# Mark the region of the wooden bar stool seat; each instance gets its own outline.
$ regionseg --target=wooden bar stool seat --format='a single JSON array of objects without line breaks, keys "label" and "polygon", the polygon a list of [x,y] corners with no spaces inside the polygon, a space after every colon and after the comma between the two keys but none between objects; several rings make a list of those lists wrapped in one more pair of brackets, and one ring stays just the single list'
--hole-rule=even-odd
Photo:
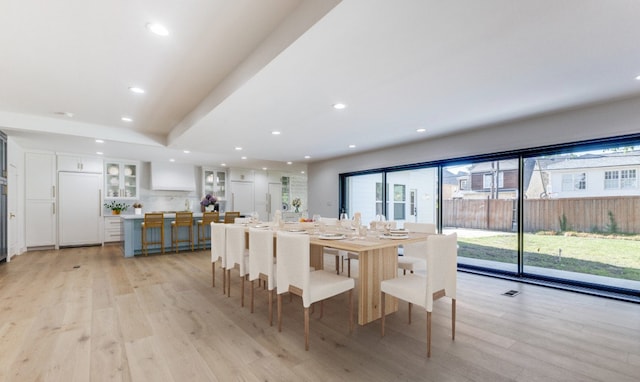
[{"label": "wooden bar stool seat", "polygon": [[[179,243],[184,242],[189,243],[192,251],[194,250],[193,235],[193,212],[176,212],[175,220],[171,222],[172,240],[172,245],[176,253],[178,252],[178,247]],[[188,238],[184,239],[180,239],[180,227],[188,228]]]},{"label": "wooden bar stool seat", "polygon": [[[163,213],[145,213],[144,220],[141,224],[142,246],[142,250],[145,256],[148,255],[148,245],[160,245],[161,251],[164,254],[164,218]],[[154,229],[158,229],[160,231],[156,234],[151,236],[149,231]],[[158,238],[158,240],[154,240],[152,237]]]}]

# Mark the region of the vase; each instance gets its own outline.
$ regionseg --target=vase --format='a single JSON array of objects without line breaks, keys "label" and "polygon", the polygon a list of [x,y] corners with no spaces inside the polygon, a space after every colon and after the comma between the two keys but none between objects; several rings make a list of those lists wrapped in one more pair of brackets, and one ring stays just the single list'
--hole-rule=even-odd
[{"label": "vase", "polygon": [[142,213],[142,208],[134,208],[134,214],[137,215],[141,215]]},{"label": "vase", "polygon": [[122,210],[112,210],[112,215],[120,215],[121,211]]},{"label": "vase", "polygon": [[295,207],[295,211],[293,212],[298,213],[299,213],[299,207]]}]

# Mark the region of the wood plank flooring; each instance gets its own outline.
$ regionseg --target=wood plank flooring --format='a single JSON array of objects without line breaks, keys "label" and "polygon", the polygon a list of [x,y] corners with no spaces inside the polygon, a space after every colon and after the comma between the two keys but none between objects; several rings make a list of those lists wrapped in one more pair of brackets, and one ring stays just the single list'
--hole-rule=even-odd
[{"label": "wood plank flooring", "polygon": [[[640,374],[640,305],[462,273],[458,273],[457,340],[450,338],[450,302],[443,298],[435,304],[431,360],[426,358],[425,313],[415,308],[412,325],[407,325],[407,304],[387,318],[386,336],[381,339],[379,321],[357,328],[349,335],[347,295],[326,302],[322,319],[317,308],[311,319],[310,351],[304,351],[303,314],[300,298],[284,299],[283,332],[267,323],[267,293],[261,289],[256,290],[255,314],[250,314],[248,304],[241,309],[239,297],[240,281],[237,273],[232,273],[231,298],[222,295],[221,283],[212,289],[209,250],[126,259],[117,245],[32,252],[13,258],[11,262],[0,264],[0,381],[405,381],[638,381]],[[500,295],[511,288],[522,292],[514,298]],[[327,269],[335,269],[331,256],[325,257]]]}]

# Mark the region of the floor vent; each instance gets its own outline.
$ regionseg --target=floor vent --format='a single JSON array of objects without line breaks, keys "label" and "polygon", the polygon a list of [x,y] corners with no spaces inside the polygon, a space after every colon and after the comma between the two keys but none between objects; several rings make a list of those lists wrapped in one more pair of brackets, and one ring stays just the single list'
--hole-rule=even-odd
[{"label": "floor vent", "polygon": [[504,293],[503,294],[503,295],[511,297],[513,297],[519,294],[520,292],[516,290],[510,290]]}]

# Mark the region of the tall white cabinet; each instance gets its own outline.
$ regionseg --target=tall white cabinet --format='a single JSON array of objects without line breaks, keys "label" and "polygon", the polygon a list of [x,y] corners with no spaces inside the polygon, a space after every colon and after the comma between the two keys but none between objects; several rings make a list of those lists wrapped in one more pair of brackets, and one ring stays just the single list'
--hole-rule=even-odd
[{"label": "tall white cabinet", "polygon": [[26,211],[25,221],[26,225],[25,238],[27,248],[31,247],[56,246],[56,217],[57,209],[56,198],[57,194],[56,185],[56,157],[54,153],[38,152],[27,152],[25,155],[25,195]]}]

